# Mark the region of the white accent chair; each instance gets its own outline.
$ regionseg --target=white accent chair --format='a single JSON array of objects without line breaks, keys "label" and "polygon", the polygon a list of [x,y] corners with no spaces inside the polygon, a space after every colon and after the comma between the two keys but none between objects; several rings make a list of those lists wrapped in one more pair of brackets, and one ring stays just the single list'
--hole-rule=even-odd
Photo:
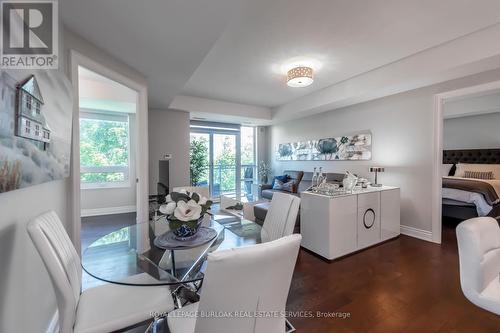
[{"label": "white accent chair", "polygon": [[[207,268],[202,290],[200,301],[169,313],[167,320],[171,333],[216,333],[227,332],[250,333],[285,333],[285,318],[281,316],[258,317],[254,316],[228,317],[219,318],[206,316],[213,311],[217,313],[230,313],[239,312],[251,314],[256,312],[269,313],[284,313],[294,268],[300,245],[301,235],[295,234],[271,242],[259,244],[253,246],[224,250],[209,254]],[[197,310],[200,315],[196,317]]]},{"label": "white accent chair", "polygon": [[185,186],[181,187],[175,187],[173,188],[173,192],[178,192],[183,189],[191,193],[194,192],[208,199],[210,198],[209,187],[203,186]]},{"label": "white accent chair", "polygon": [[460,279],[462,290],[467,299],[477,306],[494,313],[500,316],[500,229],[498,223],[495,219],[488,217],[480,217],[467,220],[459,224],[456,230],[458,243],[460,267]]},{"label": "white accent chair", "polygon": [[269,209],[267,213],[262,227],[261,236],[262,242],[266,242],[271,241],[293,234],[293,232],[300,206],[300,198],[296,196],[280,192],[276,192],[273,196]]},{"label": "white accent chair", "polygon": [[[57,301],[59,320],[59,332],[64,333],[88,333],[109,332],[126,328],[151,319],[152,312],[165,313],[175,309],[169,287],[139,287],[111,284],[89,289],[81,292],[82,271],[80,259],[57,214],[53,211],[41,215],[28,223],[27,230],[47,269],[55,291]],[[139,274],[130,278],[136,280],[153,279],[148,274]]]}]

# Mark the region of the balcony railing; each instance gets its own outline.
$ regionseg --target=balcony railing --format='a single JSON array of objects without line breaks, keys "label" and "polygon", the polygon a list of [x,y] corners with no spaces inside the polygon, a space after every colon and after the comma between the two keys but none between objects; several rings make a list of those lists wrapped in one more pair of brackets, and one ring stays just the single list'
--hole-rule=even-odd
[{"label": "balcony railing", "polygon": [[[213,175],[213,183],[211,187],[212,192],[211,194],[214,198],[219,196],[222,194],[232,194],[237,192],[236,183],[236,165],[212,165]],[[241,195],[250,195],[252,190],[251,186],[254,181],[256,173],[256,165],[250,164],[241,165],[241,173],[240,177],[241,181]],[[209,185],[208,172],[206,179],[198,185]]]}]

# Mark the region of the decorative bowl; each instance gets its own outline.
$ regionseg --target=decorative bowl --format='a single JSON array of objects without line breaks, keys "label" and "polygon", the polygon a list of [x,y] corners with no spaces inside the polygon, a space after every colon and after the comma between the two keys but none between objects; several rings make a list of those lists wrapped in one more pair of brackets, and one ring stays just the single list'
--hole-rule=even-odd
[{"label": "decorative bowl", "polygon": [[181,240],[189,240],[195,237],[201,224],[203,220],[203,217],[201,217],[197,220],[183,221],[176,219],[171,219],[167,218],[171,230],[174,234],[176,239]]}]

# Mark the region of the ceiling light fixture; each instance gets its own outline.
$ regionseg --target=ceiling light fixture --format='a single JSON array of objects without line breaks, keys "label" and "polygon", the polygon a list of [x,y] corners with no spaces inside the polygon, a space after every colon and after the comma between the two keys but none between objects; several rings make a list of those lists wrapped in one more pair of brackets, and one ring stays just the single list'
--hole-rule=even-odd
[{"label": "ceiling light fixture", "polygon": [[298,66],[300,67],[295,67],[291,69],[287,72],[287,85],[291,87],[304,87],[308,86],[313,83],[313,68],[304,66]]}]

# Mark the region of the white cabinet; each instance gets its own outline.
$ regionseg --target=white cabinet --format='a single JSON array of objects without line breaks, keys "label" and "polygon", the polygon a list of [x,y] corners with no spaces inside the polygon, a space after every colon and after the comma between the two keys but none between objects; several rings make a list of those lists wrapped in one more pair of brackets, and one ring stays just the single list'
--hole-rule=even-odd
[{"label": "white cabinet", "polygon": [[[302,246],[324,257],[330,257],[331,252],[342,255],[352,252],[356,249],[356,225],[357,203],[354,197],[343,197],[336,200],[329,200],[329,198],[324,196],[311,196],[307,195],[301,197],[301,233],[303,237]],[[302,219],[305,217],[314,223],[314,228],[303,227]],[[341,220],[346,223],[330,223],[328,216],[332,216],[335,220]]]},{"label": "white cabinet", "polygon": [[328,259],[334,259],[381,242],[399,235],[400,221],[399,188],[385,186],[380,188],[371,188],[350,194],[335,196],[328,196],[307,192],[301,192],[301,222],[302,246]]},{"label": "white cabinet", "polygon": [[381,192],[381,240],[384,241],[388,239],[396,237],[400,234],[400,191],[399,187],[394,189]]},{"label": "white cabinet", "polygon": [[357,220],[357,247],[358,249],[370,246],[379,242],[380,242],[380,192],[372,192],[374,193],[359,194],[358,197]]}]

